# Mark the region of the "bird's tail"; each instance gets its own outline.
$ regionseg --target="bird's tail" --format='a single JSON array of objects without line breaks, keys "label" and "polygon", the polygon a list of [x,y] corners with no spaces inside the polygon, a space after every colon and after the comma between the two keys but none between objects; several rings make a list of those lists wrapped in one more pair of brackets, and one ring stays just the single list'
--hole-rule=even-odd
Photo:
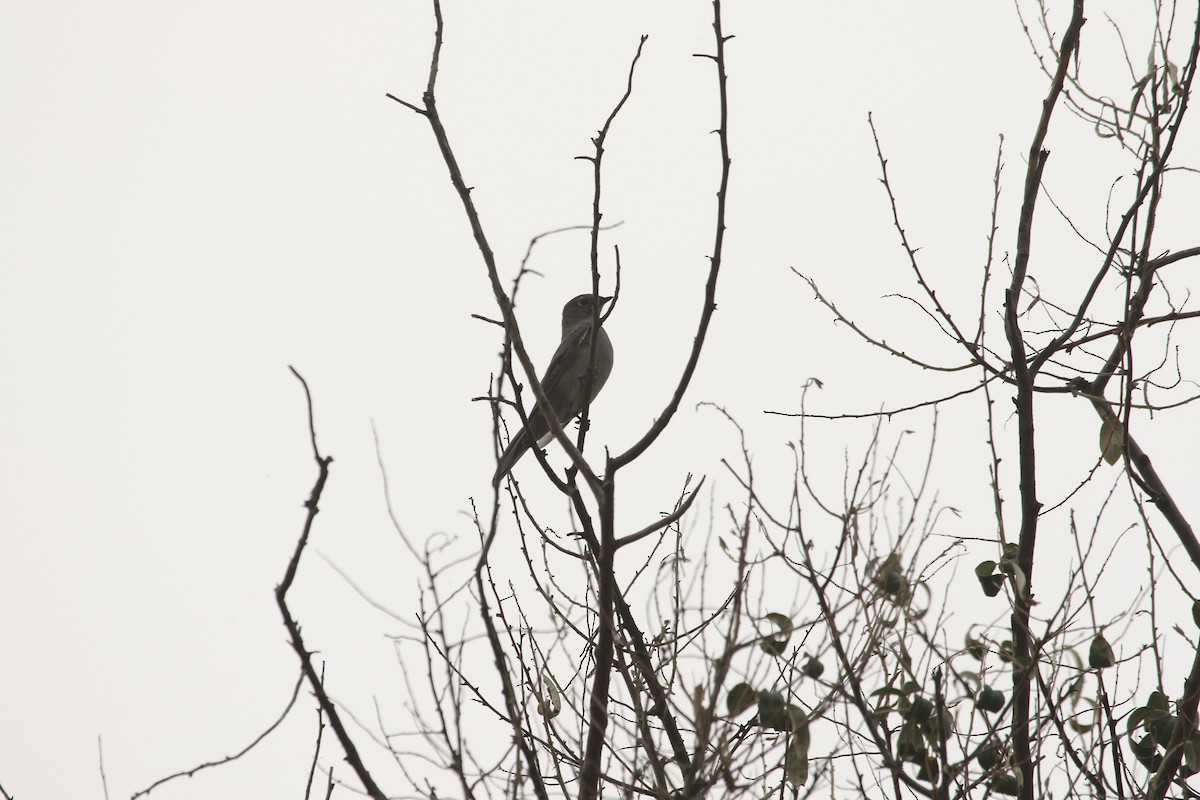
[{"label": "bird's tail", "polygon": [[501,456],[495,473],[493,477],[493,486],[497,486],[515,465],[530,447],[529,432],[523,426],[519,432],[513,437]]}]

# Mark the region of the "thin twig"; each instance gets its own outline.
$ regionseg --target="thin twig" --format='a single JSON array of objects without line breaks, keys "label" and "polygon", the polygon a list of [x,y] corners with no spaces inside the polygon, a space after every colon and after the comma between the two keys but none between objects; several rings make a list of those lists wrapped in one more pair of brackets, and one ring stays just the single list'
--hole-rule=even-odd
[{"label": "thin twig", "polygon": [[[153,790],[166,783],[181,777],[191,777],[202,770],[223,765],[241,758],[262,741],[280,725],[288,715],[296,702],[304,677],[302,672],[298,677],[292,693],[283,711],[275,722],[260,734],[247,746],[235,754],[212,761],[203,763],[188,770],[175,773],[160,779],[144,789],[132,795],[131,800],[149,795]],[[101,769],[103,777],[102,759]]]},{"label": "thin twig", "polygon": [[106,776],[104,766],[102,739],[99,735],[97,737],[99,769],[105,800],[109,800],[109,795]]},{"label": "thin twig", "polygon": [[676,522],[688,511],[698,494],[705,481],[705,476],[701,478],[686,500],[675,510],[661,519],[648,525],[636,532],[619,538],[616,542],[616,547],[620,548],[637,541]]},{"label": "thin twig", "polygon": [[[309,772],[306,784],[305,795],[305,800],[309,800],[319,760],[320,752],[325,726],[323,710],[318,703],[317,712],[317,719],[318,727],[316,740]],[[325,673],[325,665],[323,661],[320,675],[322,684],[324,683]]]}]

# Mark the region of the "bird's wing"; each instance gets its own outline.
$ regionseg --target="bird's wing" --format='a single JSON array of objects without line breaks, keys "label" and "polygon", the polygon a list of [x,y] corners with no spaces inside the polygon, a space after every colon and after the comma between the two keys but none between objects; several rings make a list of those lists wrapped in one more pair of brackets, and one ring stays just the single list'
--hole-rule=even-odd
[{"label": "bird's wing", "polygon": [[576,387],[568,385],[571,381],[576,381],[586,373],[591,324],[581,324],[563,339],[552,358],[541,381],[543,391],[551,402],[557,415],[564,424],[579,410],[562,407],[579,394]]}]

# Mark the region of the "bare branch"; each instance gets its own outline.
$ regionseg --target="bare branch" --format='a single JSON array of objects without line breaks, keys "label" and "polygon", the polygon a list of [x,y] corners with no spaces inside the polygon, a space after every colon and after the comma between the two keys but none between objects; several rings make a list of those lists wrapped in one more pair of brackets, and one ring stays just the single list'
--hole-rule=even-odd
[{"label": "bare branch", "polygon": [[1015,663],[1012,708],[1014,759],[1021,776],[1020,800],[1033,800],[1035,795],[1034,768],[1031,746],[1030,666],[1037,661],[1029,631],[1029,605],[1038,518],[1041,505],[1037,498],[1033,392],[1035,375],[1040,364],[1028,365],[1018,320],[1017,303],[1028,269],[1035,206],[1048,153],[1043,147],[1052,114],[1066,78],[1068,65],[1077,52],[1080,31],[1084,23],[1083,0],[1074,0],[1071,19],[1063,37],[1056,71],[1043,106],[1038,126],[1031,142],[1018,231],[1017,251],[1012,279],[1005,300],[1005,330],[1011,351],[1011,360],[1017,392],[1021,518],[1017,563],[1024,576],[1023,583],[1014,604],[1012,627]]},{"label": "bare branch", "polygon": [[306,381],[294,368],[288,367],[304,387],[313,453],[318,469],[318,475],[305,506],[307,513],[299,539],[282,581],[275,589],[276,600],[288,632],[292,646],[301,662],[302,671],[335,732],[349,764],[366,792],[375,800],[385,800],[385,795],[377,785],[361,758],[356,746],[342,722],[340,715],[328,696],[312,662],[311,653],[305,646],[299,625],[293,617],[287,603],[287,594],[293,584],[303,552],[308,542],[318,510],[318,506],[329,472],[333,457],[323,457],[317,447],[311,394]]},{"label": "bare branch", "polygon": [[715,55],[705,57],[713,59],[717,72],[719,107],[719,124],[716,131],[719,142],[721,169],[717,200],[714,242],[706,284],[704,302],[690,354],[674,393],[649,430],[625,452],[609,459],[608,473],[613,473],[634,460],[658,438],[670,422],[679,406],[697,366],[712,316],[716,309],[716,288],[723,255],[727,198],[731,163],[728,133],[728,97],[725,47],[730,38],[724,34],[722,28],[720,0],[714,0]]},{"label": "bare branch", "polygon": [[648,525],[636,532],[622,537],[616,540],[615,546],[619,548],[632,544],[678,521],[689,510],[705,481],[703,475],[686,500],[675,510],[661,519]]}]

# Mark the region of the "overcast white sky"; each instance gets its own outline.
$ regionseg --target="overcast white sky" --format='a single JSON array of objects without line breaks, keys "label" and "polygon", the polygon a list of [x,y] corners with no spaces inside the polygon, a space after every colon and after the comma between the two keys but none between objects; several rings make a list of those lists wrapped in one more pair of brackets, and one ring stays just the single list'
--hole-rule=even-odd
[{"label": "overcast white sky", "polygon": [[[495,315],[482,265],[425,121],[385,98],[388,91],[417,101],[426,76],[433,17],[425,0],[355,0],[345,3],[7,0],[0,9],[0,275],[0,679],[0,784],[16,798],[102,798],[96,739],[102,737],[110,796],[126,797],[164,775],[239,750],[277,715],[298,672],[272,597],[295,542],[313,475],[301,390],[285,367],[299,368],[313,389],[320,446],[336,459],[309,557],[300,572],[294,605],[312,645],[326,654],[333,693],[367,721],[378,696],[395,728],[404,728],[404,691],[388,639],[401,626],[364,604],[327,564],[329,559],[402,617],[414,614],[416,572],[387,520],[370,424],[377,425],[400,521],[417,541],[437,531],[471,540],[470,497],[486,501],[493,462],[485,394],[501,340],[471,313]],[[629,475],[642,489],[623,494],[620,523],[634,528],[671,503],[688,471],[720,478],[719,459],[734,455],[734,433],[699,401],[720,403],[745,423],[764,464],[789,464],[796,424],[760,412],[796,409],[807,377],[824,380],[813,411],[870,411],[962,388],[967,380],[916,372],[861,346],[817,304],[793,266],[894,342],[943,363],[960,358],[919,311],[884,294],[914,291],[881,188],[866,114],[873,111],[911,235],[948,302],[968,316],[977,305],[998,136],[1007,137],[998,249],[1011,252],[1024,156],[1046,85],[1009,3],[729,3],[732,161],[728,247],[710,343],[676,425]],[[512,275],[531,235],[590,220],[590,140],[620,93],[640,34],[649,34],[633,97],[610,137],[605,203],[624,264],[621,305],[608,323],[617,365],[593,413],[592,447],[627,448],[664,405],[692,339],[709,254],[717,168],[713,68],[691,54],[711,51],[710,6],[701,0],[593,4],[448,2],[439,103],[503,270]],[[308,704],[243,762],[163,787],[155,797],[301,797],[316,723]],[[1130,163],[1063,113],[1052,131],[1047,185],[1089,235],[1101,240],[1109,183]],[[534,361],[543,365],[555,347],[561,303],[588,287],[586,234],[564,234],[539,246],[518,307]],[[963,528],[988,524],[979,423],[944,434],[949,502],[967,507]],[[1048,477],[1047,495],[1062,496],[1095,458],[1095,417],[1074,406],[1046,435],[1073,470]],[[1094,263],[1058,217],[1040,221],[1037,273],[1044,285],[1065,286]],[[1130,90],[1099,6],[1086,29],[1114,97]],[[1200,245],[1187,201],[1167,212],[1159,242],[1172,249]],[[864,429],[826,426],[817,433],[836,473]],[[1147,444],[1165,449],[1200,430],[1195,411],[1177,411]],[[1155,458],[1169,481],[1194,486],[1195,468],[1161,449]],[[895,421],[895,430],[927,426],[929,414]],[[1184,164],[1199,152],[1194,134],[1182,144]],[[1180,179],[1180,193],[1195,198],[1195,177]],[[1185,511],[1200,519],[1200,504],[1184,492]],[[959,421],[980,418],[975,400]]]}]

